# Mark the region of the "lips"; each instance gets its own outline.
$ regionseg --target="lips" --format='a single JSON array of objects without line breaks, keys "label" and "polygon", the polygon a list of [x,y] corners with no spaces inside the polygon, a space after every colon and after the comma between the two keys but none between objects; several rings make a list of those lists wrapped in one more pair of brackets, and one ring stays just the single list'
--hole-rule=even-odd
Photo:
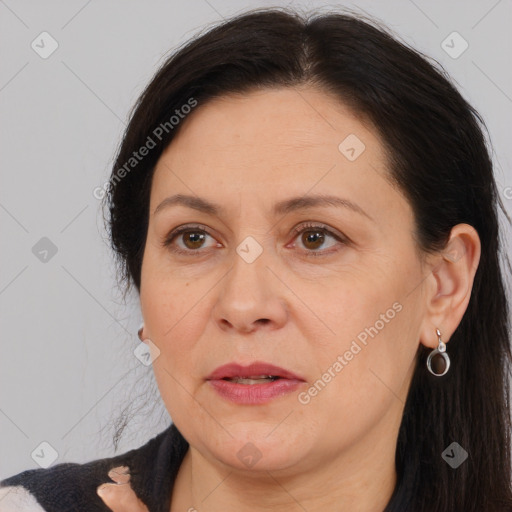
[{"label": "lips", "polygon": [[263,382],[272,381],[279,379],[287,379],[297,381],[305,381],[302,377],[280,367],[268,363],[260,362],[256,362],[246,366],[242,366],[238,364],[234,363],[227,364],[219,367],[210,374],[206,380],[229,380],[233,381],[248,380],[255,380],[259,379]]},{"label": "lips", "polygon": [[246,366],[233,363],[222,366],[216,369],[206,380],[213,390],[224,399],[239,405],[262,405],[289,394],[295,391],[306,382],[302,377],[280,367],[268,363],[256,362]]}]

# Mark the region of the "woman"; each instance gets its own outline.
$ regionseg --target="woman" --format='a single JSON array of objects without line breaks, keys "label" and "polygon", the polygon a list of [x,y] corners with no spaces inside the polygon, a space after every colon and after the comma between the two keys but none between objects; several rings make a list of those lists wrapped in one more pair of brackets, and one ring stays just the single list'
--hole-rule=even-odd
[{"label": "woman", "polygon": [[51,510],[216,511],[223,510],[474,511],[512,511],[509,381],[511,359],[507,302],[500,265],[499,198],[479,116],[439,70],[372,22],[341,14],[315,15],[307,19],[284,9],[253,11],[224,22],[184,46],[163,65],[138,101],[118,154],[107,190],[110,235],[128,289],[133,283],[139,293],[144,321],[138,336],[149,348],[159,391],[174,424],[142,447],[112,458],[24,472],[2,481],[5,498],[23,510]]}]

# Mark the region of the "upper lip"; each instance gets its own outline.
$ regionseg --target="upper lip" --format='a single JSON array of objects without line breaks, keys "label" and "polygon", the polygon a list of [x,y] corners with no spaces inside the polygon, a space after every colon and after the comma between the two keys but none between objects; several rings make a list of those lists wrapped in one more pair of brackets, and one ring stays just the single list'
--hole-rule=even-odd
[{"label": "upper lip", "polygon": [[231,363],[223,365],[214,370],[207,378],[207,380],[218,380],[226,378],[232,378],[236,377],[247,378],[265,375],[271,376],[275,376],[288,379],[292,379],[304,381],[302,377],[280,367],[264,362],[254,362],[246,366],[235,363]]}]

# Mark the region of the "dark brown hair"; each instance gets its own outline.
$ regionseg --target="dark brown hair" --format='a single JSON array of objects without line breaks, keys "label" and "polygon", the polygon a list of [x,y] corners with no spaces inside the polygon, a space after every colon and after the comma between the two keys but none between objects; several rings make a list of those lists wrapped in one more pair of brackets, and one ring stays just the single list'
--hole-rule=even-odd
[{"label": "dark brown hair", "polygon": [[[373,123],[389,154],[391,178],[408,200],[415,215],[415,233],[418,249],[425,254],[444,249],[452,227],[460,223],[471,224],[481,239],[481,258],[475,277],[470,303],[448,346],[452,364],[447,376],[437,378],[429,374],[424,364],[429,350],[421,345],[399,432],[396,454],[397,486],[385,512],[512,511],[510,387],[511,366],[510,327],[504,280],[500,267],[500,253],[510,273],[510,266],[499,233],[498,204],[509,221],[497,190],[481,117],[462,97],[441,67],[407,45],[373,20],[339,12],[303,14],[280,8],[253,10],[230,19],[202,33],[177,50],[161,67],[136,103],[115,161],[105,200],[109,215],[107,222],[122,284],[140,289],[141,266],[148,225],[151,180],[157,160],[180,128],[169,122],[170,116],[193,98],[201,108],[209,99],[231,93],[245,93],[255,88],[313,84],[330,93]],[[442,452],[455,440],[469,453],[468,459],[455,470],[441,458]],[[146,144],[150,135],[157,144],[119,180],[119,170],[133,157],[133,153]],[[155,128],[167,126],[156,138]]]}]

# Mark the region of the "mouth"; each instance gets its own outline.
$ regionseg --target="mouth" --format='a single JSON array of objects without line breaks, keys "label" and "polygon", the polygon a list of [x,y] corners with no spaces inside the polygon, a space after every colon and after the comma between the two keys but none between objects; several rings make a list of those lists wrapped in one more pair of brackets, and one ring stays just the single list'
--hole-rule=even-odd
[{"label": "mouth", "polygon": [[277,380],[282,379],[305,381],[301,376],[295,374],[288,370],[268,363],[260,362],[255,362],[247,366],[243,366],[236,363],[232,363],[219,367],[210,374],[206,380],[225,380],[249,385],[260,384]]},{"label": "mouth", "polygon": [[246,378],[242,377],[223,378],[222,380],[239,384],[250,385],[260,384],[268,382],[272,382],[281,378],[282,377],[270,375],[266,376],[265,374],[260,376],[251,376]]},{"label": "mouth", "polygon": [[224,399],[239,404],[251,405],[264,404],[276,398],[290,393],[306,381],[302,377],[282,368],[266,363],[257,362],[245,367],[235,363],[222,366],[216,369],[206,380],[215,391]]}]

